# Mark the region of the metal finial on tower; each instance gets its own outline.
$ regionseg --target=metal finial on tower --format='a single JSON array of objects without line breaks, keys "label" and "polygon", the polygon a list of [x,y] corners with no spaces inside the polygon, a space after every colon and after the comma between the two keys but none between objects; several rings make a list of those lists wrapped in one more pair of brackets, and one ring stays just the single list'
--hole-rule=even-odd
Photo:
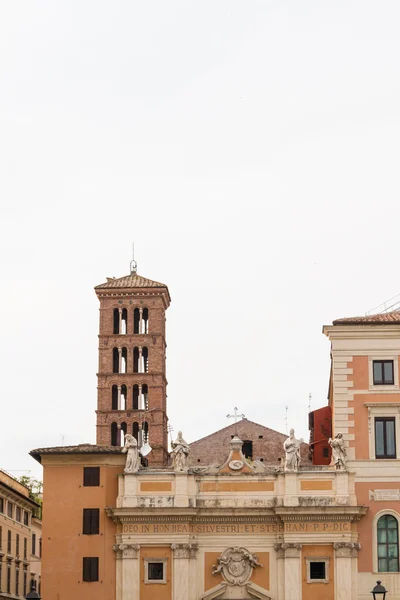
[{"label": "metal finial on tower", "polygon": [[137,273],[137,263],[134,257],[134,242],[132,245],[132,259],[130,263],[130,271],[131,275]]}]

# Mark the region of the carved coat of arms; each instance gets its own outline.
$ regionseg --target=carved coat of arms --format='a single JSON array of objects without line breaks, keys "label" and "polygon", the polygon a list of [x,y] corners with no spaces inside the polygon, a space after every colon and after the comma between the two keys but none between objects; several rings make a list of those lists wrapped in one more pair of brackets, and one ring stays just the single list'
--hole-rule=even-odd
[{"label": "carved coat of arms", "polygon": [[258,561],[258,557],[254,554],[250,553],[246,548],[240,547],[228,547],[217,560],[217,565],[213,565],[213,575],[220,573],[225,581],[229,585],[245,585],[251,577],[253,568],[258,566],[263,567]]}]

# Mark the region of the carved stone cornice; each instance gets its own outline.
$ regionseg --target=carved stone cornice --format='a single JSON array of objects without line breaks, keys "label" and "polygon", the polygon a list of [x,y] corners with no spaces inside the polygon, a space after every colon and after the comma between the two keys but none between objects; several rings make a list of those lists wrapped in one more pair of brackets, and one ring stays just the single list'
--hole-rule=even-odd
[{"label": "carved stone cornice", "polygon": [[171,547],[174,553],[174,559],[186,559],[195,558],[198,550],[198,543],[180,543],[178,544],[172,544]]},{"label": "carved stone cornice", "polygon": [[299,558],[302,545],[301,543],[288,543],[282,542],[284,543],[278,543],[274,544],[274,548],[277,553],[277,558]]},{"label": "carved stone cornice", "polygon": [[335,550],[336,556],[338,558],[352,558],[357,557],[357,553],[361,548],[361,544],[358,542],[337,542],[332,545]]},{"label": "carved stone cornice", "polygon": [[113,549],[117,554],[117,559],[138,559],[138,553],[140,549],[140,544],[125,543],[121,543],[113,545]]}]

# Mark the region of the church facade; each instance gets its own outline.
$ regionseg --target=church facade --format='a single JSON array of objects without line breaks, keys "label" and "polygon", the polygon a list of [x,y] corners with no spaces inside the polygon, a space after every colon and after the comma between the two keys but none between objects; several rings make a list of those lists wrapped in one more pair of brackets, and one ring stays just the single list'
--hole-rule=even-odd
[{"label": "church facade", "polygon": [[[218,432],[219,455],[208,462],[207,438],[189,445],[179,433],[168,453],[167,435],[165,314],[171,300],[167,286],[141,277],[133,270],[127,277],[111,279],[96,288],[100,303],[97,445],[36,449],[31,454],[44,466],[44,495],[42,597],[46,600],[86,599],[113,600],[210,600],[214,599],[329,600],[367,599],[378,578],[394,596],[400,591],[398,523],[400,518],[399,476],[400,410],[399,379],[400,315],[382,323],[386,316],[376,316],[374,322],[342,319],[323,329],[332,344],[332,372],[327,410],[332,418],[324,444],[329,450],[331,462],[310,460],[308,446],[297,440],[294,431],[288,437],[246,420]],[[318,440],[319,431],[312,431],[312,440]]]}]

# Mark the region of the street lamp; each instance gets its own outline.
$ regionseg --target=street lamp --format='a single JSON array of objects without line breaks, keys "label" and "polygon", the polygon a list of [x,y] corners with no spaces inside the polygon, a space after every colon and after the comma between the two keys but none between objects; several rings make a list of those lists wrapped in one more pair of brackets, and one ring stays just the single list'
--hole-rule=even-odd
[{"label": "street lamp", "polygon": [[31,587],[30,591],[27,595],[26,598],[26,600],[41,600],[41,596],[37,593],[36,588],[36,582],[33,580],[31,580]]},{"label": "street lamp", "polygon": [[376,585],[371,592],[373,596],[374,600],[385,600],[386,595],[387,591],[383,585],[381,585],[381,581],[379,580],[378,580]]}]

